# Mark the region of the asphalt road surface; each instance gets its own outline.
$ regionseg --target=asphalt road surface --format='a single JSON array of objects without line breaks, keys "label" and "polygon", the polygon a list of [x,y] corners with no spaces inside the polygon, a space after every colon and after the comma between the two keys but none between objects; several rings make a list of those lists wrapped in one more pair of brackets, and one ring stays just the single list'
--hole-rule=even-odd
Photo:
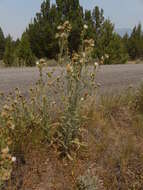
[{"label": "asphalt road surface", "polygon": [[[101,91],[107,92],[114,91],[120,91],[129,87],[129,86],[133,86],[134,88],[138,87],[142,82],[143,84],[143,64],[127,64],[125,65],[115,65],[101,66],[98,70],[96,77],[96,81],[101,84],[101,88],[100,86]],[[18,87],[24,93],[34,84],[35,84],[39,77],[39,73],[37,68],[0,68],[0,91],[7,93]],[[60,74],[61,68],[57,67],[55,67],[55,75],[56,75]],[[48,67],[47,69],[46,67],[46,71],[49,71],[53,69],[52,67]]]}]

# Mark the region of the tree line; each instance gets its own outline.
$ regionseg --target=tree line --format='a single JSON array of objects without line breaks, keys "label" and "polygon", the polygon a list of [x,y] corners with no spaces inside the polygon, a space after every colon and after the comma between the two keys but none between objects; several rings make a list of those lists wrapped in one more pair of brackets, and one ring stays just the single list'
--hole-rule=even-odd
[{"label": "tree line", "polygon": [[104,18],[104,11],[97,6],[92,10],[84,10],[82,6],[80,5],[79,0],[56,0],[56,3],[51,5],[50,0],[45,0],[41,5],[40,12],[36,13],[35,17],[31,23],[27,27],[23,33],[21,38],[14,41],[10,35],[5,37],[1,28],[0,29],[0,60],[3,60],[6,66],[11,66],[15,65],[20,66],[31,66],[35,65],[35,60],[41,58],[53,59],[57,59],[59,51],[59,46],[58,41],[55,37],[57,32],[57,26],[64,22],[66,20],[70,21],[72,28],[68,41],[69,50],[69,54],[75,51],[76,52],[80,48],[81,40],[81,33],[83,29],[85,23],[88,27],[87,31],[89,38],[94,39],[95,45],[93,55],[92,55],[94,59],[101,59],[105,55],[109,55],[104,60],[104,64],[118,64],[125,63],[129,59],[137,59],[143,57],[143,35],[141,23],[140,25],[134,27],[132,32],[130,36],[126,34],[122,37],[115,32],[114,24],[108,19]]}]

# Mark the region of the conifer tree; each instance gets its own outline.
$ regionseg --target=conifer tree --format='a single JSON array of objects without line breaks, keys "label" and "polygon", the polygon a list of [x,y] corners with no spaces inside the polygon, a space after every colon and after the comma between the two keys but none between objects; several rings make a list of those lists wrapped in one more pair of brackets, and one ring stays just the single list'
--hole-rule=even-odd
[{"label": "conifer tree", "polygon": [[18,60],[20,65],[27,66],[31,66],[35,65],[35,56],[34,56],[30,47],[29,38],[28,40],[28,35],[25,33],[23,33],[22,37],[17,49],[17,54]]},{"label": "conifer tree", "polygon": [[[111,22],[110,20],[105,20],[102,25],[100,29],[100,37],[97,39],[98,41],[97,47],[95,47],[95,53],[96,55],[100,60],[103,56],[104,58],[104,64],[117,64],[122,63],[122,64],[126,62],[128,58],[128,56],[125,48],[123,44],[122,40],[119,35],[116,34],[114,30],[114,26]],[[107,55],[108,55],[108,57],[104,56]]]},{"label": "conifer tree", "polygon": [[0,60],[4,58],[3,57],[5,49],[5,38],[2,30],[0,27]]},{"label": "conifer tree", "polygon": [[128,40],[128,52],[131,59],[143,58],[143,38],[142,27],[140,23],[139,25],[134,27],[131,35],[129,39]]},{"label": "conifer tree", "polygon": [[[87,24],[88,26],[87,32],[89,37],[94,39],[95,43],[95,50],[93,56],[100,59],[110,48],[113,53],[113,48],[115,48],[118,41],[119,45],[119,51],[118,52],[122,52],[122,56],[117,56],[120,58],[126,56],[123,49],[125,49],[124,41],[114,34],[114,27],[110,21],[104,18],[104,11],[97,6],[93,9],[93,13],[89,10],[83,11],[83,7],[80,5],[79,0],[56,0],[56,4],[50,4],[50,0],[45,0],[41,5],[41,9],[39,13],[37,13],[32,23],[30,23],[26,31],[28,35],[31,48],[33,53],[39,58],[43,57],[52,58],[56,58],[59,51],[58,43],[56,38],[55,38],[57,30],[57,26],[67,20],[71,23],[72,29],[68,39],[68,44],[70,53],[76,51],[80,48],[81,40],[81,33],[84,24]],[[111,59],[109,64],[112,64],[113,59]],[[116,52],[118,54],[117,49]]]},{"label": "conifer tree", "polygon": [[9,35],[6,39],[5,50],[3,58],[4,62],[6,66],[12,66],[14,63],[14,49],[12,37]]}]

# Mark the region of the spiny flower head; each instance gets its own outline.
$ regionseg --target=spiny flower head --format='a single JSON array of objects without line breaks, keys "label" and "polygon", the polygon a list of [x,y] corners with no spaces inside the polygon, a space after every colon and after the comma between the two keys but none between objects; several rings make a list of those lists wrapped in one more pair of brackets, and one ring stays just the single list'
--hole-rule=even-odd
[{"label": "spiny flower head", "polygon": [[11,160],[12,162],[16,162],[16,157],[12,157]]},{"label": "spiny flower head", "polygon": [[70,21],[66,21],[62,24],[64,25],[59,25],[57,28],[60,33],[65,32],[65,31],[70,32],[72,27],[71,28],[71,24],[68,22]]},{"label": "spiny flower head", "polygon": [[65,28],[61,25],[60,25],[56,28],[60,31],[63,31],[64,29]]},{"label": "spiny flower head", "polygon": [[95,69],[96,68],[99,66],[98,62],[95,62],[94,65]]},{"label": "spiny flower head", "polygon": [[6,147],[1,150],[2,154],[8,154],[9,152],[9,147],[8,146]]},{"label": "spiny flower head", "polygon": [[66,69],[68,73],[72,73],[73,71],[73,69],[71,65],[69,64],[67,64]]},{"label": "spiny flower head", "polygon": [[86,29],[88,29],[88,25],[84,24],[84,29],[88,30]]},{"label": "spiny flower head", "polygon": [[75,51],[72,55],[72,63],[77,63],[79,61],[80,57],[81,56],[77,53]]},{"label": "spiny flower head", "polygon": [[109,55],[107,54],[105,54],[105,58],[108,59],[109,59]]},{"label": "spiny flower head", "polygon": [[87,39],[85,40],[84,41],[84,45],[86,49],[91,49],[92,52],[93,47],[94,49],[95,44],[93,39]]},{"label": "spiny flower head", "polygon": [[36,66],[40,68],[41,68],[46,65],[46,60],[42,58],[40,60],[36,62]]}]

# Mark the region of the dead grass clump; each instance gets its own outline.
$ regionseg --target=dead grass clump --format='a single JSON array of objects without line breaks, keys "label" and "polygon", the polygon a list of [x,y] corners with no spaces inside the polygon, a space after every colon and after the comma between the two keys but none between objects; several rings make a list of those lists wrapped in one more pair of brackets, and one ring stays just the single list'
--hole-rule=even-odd
[{"label": "dead grass clump", "polygon": [[[143,174],[142,176],[143,168],[143,159],[142,150],[143,140],[140,131],[142,131],[142,119],[138,115],[137,110],[133,110],[131,106],[131,98],[128,99],[128,101],[123,101],[126,99],[119,97],[122,99],[120,101],[118,96],[114,99],[108,99],[108,102],[103,100],[100,108],[90,108],[88,114],[86,109],[86,115],[88,118],[88,122],[87,128],[88,132],[88,140],[87,144],[89,145],[89,160],[96,162],[96,168],[98,172],[98,176],[102,179],[105,189],[125,189],[123,190],[134,189],[138,190],[142,189],[143,183]],[[133,103],[134,106],[134,100]]]}]

